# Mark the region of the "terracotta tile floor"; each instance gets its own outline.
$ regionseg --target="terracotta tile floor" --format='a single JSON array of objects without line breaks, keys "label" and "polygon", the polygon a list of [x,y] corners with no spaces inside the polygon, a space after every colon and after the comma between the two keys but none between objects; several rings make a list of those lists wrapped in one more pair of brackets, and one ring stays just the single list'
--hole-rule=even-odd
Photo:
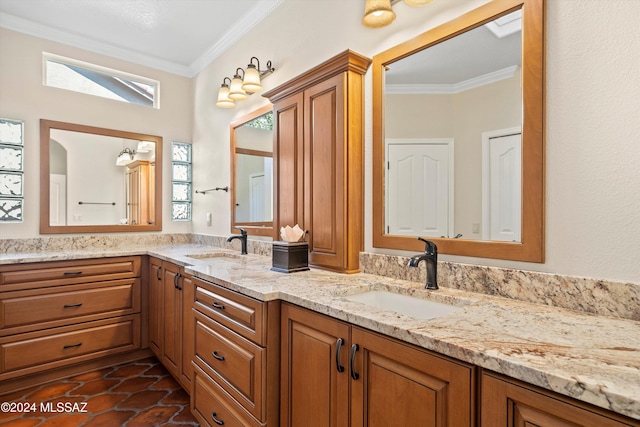
[{"label": "terracotta tile floor", "polygon": [[15,427],[108,427],[199,426],[189,409],[189,396],[158,361],[154,357],[130,363],[75,376],[64,380],[11,393],[0,396],[0,402],[9,402],[17,404],[27,403],[37,411],[20,413],[0,411],[0,425]]}]

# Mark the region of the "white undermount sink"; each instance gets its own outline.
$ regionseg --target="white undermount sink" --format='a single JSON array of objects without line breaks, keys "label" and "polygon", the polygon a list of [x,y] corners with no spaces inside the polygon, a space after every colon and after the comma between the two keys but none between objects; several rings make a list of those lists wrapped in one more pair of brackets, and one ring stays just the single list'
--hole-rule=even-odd
[{"label": "white undermount sink", "polygon": [[460,308],[450,305],[387,291],[368,291],[343,298],[347,300],[360,303],[378,308],[421,319],[431,319],[439,317],[458,310]]},{"label": "white undermount sink", "polygon": [[195,254],[190,255],[186,255],[186,257],[196,259],[205,262],[208,260],[218,260],[221,258],[237,259],[241,259],[242,255],[224,252],[215,252],[211,253]]}]

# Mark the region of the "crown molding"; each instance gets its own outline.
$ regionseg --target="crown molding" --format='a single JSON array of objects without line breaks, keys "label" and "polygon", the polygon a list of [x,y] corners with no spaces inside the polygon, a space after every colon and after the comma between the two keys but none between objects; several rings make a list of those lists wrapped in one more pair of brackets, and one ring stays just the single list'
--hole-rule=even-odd
[{"label": "crown molding", "polygon": [[516,65],[499,70],[494,72],[479,76],[460,82],[452,84],[391,84],[385,85],[385,94],[454,94],[510,78],[515,74],[520,67]]}]

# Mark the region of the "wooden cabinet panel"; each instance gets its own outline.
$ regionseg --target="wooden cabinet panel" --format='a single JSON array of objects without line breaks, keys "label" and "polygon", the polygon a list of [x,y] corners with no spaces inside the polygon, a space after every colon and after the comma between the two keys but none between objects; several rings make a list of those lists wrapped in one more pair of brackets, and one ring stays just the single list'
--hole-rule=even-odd
[{"label": "wooden cabinet panel", "polygon": [[252,417],[240,406],[222,389],[199,367],[195,366],[194,370],[193,389],[191,400],[191,410],[202,426],[208,426],[212,427],[220,425],[235,427],[256,427],[267,424],[260,423]]},{"label": "wooden cabinet panel", "polygon": [[473,368],[470,366],[362,329],[353,326],[351,338],[353,345],[358,345],[355,360],[354,369],[360,378],[352,380],[351,399],[351,426],[388,425],[408,426],[412,425],[437,426],[474,426],[473,402],[474,392]]},{"label": "wooden cabinet panel", "polygon": [[349,326],[333,319],[284,303],[281,310],[282,321],[281,368],[281,398],[280,425],[293,427],[302,426],[347,426],[349,422],[349,381],[347,365],[348,358],[346,346],[349,340]]},{"label": "wooden cabinet panel", "polygon": [[481,426],[486,427],[521,427],[530,426],[553,427],[603,427],[640,426],[640,422],[592,406],[500,375],[488,372],[484,372],[482,376],[481,389]]},{"label": "wooden cabinet panel", "polygon": [[196,283],[195,304],[198,310],[242,336],[260,345],[265,345],[265,330],[263,306],[261,302],[228,290],[221,287],[198,279],[193,279]]},{"label": "wooden cabinet panel", "polygon": [[196,312],[195,355],[196,359],[218,383],[222,387],[258,419],[263,418],[264,412],[263,392],[265,384],[263,375],[266,359],[266,351],[260,347],[232,332],[201,314]]},{"label": "wooden cabinet panel", "polygon": [[149,262],[149,299],[149,346],[158,359],[162,360],[162,339],[163,329],[162,325],[163,319],[163,274],[162,261],[152,257]]},{"label": "wooden cabinet panel", "polygon": [[195,335],[195,320],[193,311],[193,307],[195,299],[195,286],[193,280],[190,276],[183,274],[181,278],[182,298],[182,364],[180,380],[186,390],[190,390],[193,376],[193,368],[192,361],[194,357]]},{"label": "wooden cabinet panel", "polygon": [[66,322],[70,320],[77,322],[91,320],[97,315],[125,315],[140,311],[140,279],[124,279],[120,280],[85,285],[81,286],[77,285],[4,293],[0,302],[0,328],[9,329],[27,325],[32,326],[28,329],[56,326],[53,322],[59,320]]},{"label": "wooden cabinet panel", "polygon": [[58,365],[53,362],[63,362],[67,364],[88,355],[106,355],[135,349],[140,347],[140,334],[139,315],[134,315],[107,321],[95,322],[81,325],[72,330],[61,331],[54,329],[32,334],[25,334],[11,338],[13,341],[4,340],[0,346],[2,372],[25,370],[25,368],[36,367],[28,372],[41,370]]},{"label": "wooden cabinet panel", "polygon": [[163,262],[163,291],[162,314],[162,326],[163,330],[162,339],[162,362],[167,369],[177,378],[180,376],[182,363],[182,296],[180,284],[179,267],[170,263]]},{"label": "wooden cabinet panel", "polygon": [[299,224],[305,230],[304,217],[303,180],[303,94],[299,93],[274,104],[274,128],[276,144],[274,144],[273,162],[274,174],[274,226],[275,240],[280,240],[280,226]]}]

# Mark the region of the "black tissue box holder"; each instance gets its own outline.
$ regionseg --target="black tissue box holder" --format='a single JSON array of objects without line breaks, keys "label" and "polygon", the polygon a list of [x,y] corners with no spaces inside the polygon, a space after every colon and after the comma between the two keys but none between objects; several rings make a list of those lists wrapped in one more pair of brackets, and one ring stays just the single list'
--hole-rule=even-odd
[{"label": "black tissue box holder", "polygon": [[308,261],[308,242],[294,242],[274,241],[272,248],[272,266],[271,270],[279,272],[289,273],[309,270]]}]

